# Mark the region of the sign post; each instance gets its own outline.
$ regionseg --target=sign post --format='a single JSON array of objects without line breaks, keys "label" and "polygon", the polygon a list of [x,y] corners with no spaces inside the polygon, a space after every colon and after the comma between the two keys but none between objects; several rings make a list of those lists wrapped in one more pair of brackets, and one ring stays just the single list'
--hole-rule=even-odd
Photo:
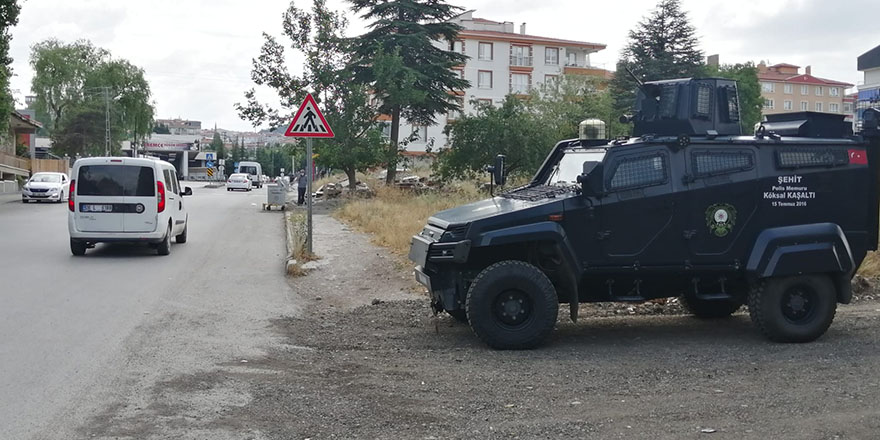
[{"label": "sign post", "polygon": [[308,178],[306,199],[307,207],[307,250],[310,255],[313,250],[312,201],[312,185],[314,178],[313,153],[313,138],[334,138],[334,133],[321,112],[311,94],[307,94],[306,98],[295,115],[284,135],[290,137],[306,137],[307,174]]}]

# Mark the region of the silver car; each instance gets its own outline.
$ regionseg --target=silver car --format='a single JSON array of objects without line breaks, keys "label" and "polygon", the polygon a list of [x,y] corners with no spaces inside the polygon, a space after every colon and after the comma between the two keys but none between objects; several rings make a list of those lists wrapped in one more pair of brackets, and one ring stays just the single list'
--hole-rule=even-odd
[{"label": "silver car", "polygon": [[31,200],[39,201],[44,200],[58,203],[62,202],[69,193],[70,180],[66,174],[55,172],[39,172],[32,175],[22,188],[22,202],[27,203]]}]

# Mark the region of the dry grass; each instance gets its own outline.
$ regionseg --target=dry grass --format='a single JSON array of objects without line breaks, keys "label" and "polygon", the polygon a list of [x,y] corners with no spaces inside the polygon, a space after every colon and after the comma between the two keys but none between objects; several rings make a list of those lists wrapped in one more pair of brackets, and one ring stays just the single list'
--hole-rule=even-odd
[{"label": "dry grass", "polygon": [[487,197],[485,193],[480,193],[473,182],[462,182],[439,191],[416,194],[411,191],[386,187],[377,182],[370,182],[371,187],[375,192],[375,197],[350,201],[334,213],[335,217],[353,226],[358,230],[372,234],[372,242],[388,248],[397,255],[406,256],[409,250],[411,237],[421,230],[430,216],[439,211],[475,201]]},{"label": "dry grass", "polygon": [[869,278],[877,278],[880,274],[880,255],[875,252],[869,252],[859,269],[858,274],[864,277]]}]

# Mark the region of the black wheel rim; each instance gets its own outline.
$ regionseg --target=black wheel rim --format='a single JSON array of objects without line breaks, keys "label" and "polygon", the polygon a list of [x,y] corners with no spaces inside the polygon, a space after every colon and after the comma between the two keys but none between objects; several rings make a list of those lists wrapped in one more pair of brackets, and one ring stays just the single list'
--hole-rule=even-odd
[{"label": "black wheel rim", "polygon": [[802,324],[811,320],[815,314],[819,301],[818,293],[811,287],[804,285],[796,285],[788,288],[782,295],[781,306],[783,315],[788,322],[795,324]]},{"label": "black wheel rim", "polygon": [[532,318],[534,308],[531,300],[525,292],[518,290],[512,289],[503,291],[495,298],[492,307],[493,314],[498,321],[505,326],[514,327],[522,326]]}]

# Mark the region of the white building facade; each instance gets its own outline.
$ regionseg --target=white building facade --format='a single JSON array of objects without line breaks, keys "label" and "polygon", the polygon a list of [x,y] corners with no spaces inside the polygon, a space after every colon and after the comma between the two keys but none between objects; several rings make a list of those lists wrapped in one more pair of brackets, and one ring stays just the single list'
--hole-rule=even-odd
[{"label": "white building facade", "polygon": [[[527,35],[525,22],[515,33],[513,23],[474,18],[472,9],[450,20],[464,27],[454,42],[435,42],[437,47],[458,52],[468,56],[468,61],[455,69],[462,77],[470,82],[470,89],[455,93],[461,98],[464,113],[472,114],[476,111],[473,101],[499,106],[509,94],[525,96],[532,89],[556,80],[567,74],[579,74],[610,78],[610,72],[591,64],[590,55],[607,47],[602,44]],[[414,126],[406,121],[401,122],[401,140],[414,131],[419,134],[419,139],[409,144],[406,151],[417,155],[433,144],[433,151],[445,147],[447,140],[443,132],[447,124],[460,116],[456,112],[446,115],[436,115],[436,125],[427,127]]]}]

